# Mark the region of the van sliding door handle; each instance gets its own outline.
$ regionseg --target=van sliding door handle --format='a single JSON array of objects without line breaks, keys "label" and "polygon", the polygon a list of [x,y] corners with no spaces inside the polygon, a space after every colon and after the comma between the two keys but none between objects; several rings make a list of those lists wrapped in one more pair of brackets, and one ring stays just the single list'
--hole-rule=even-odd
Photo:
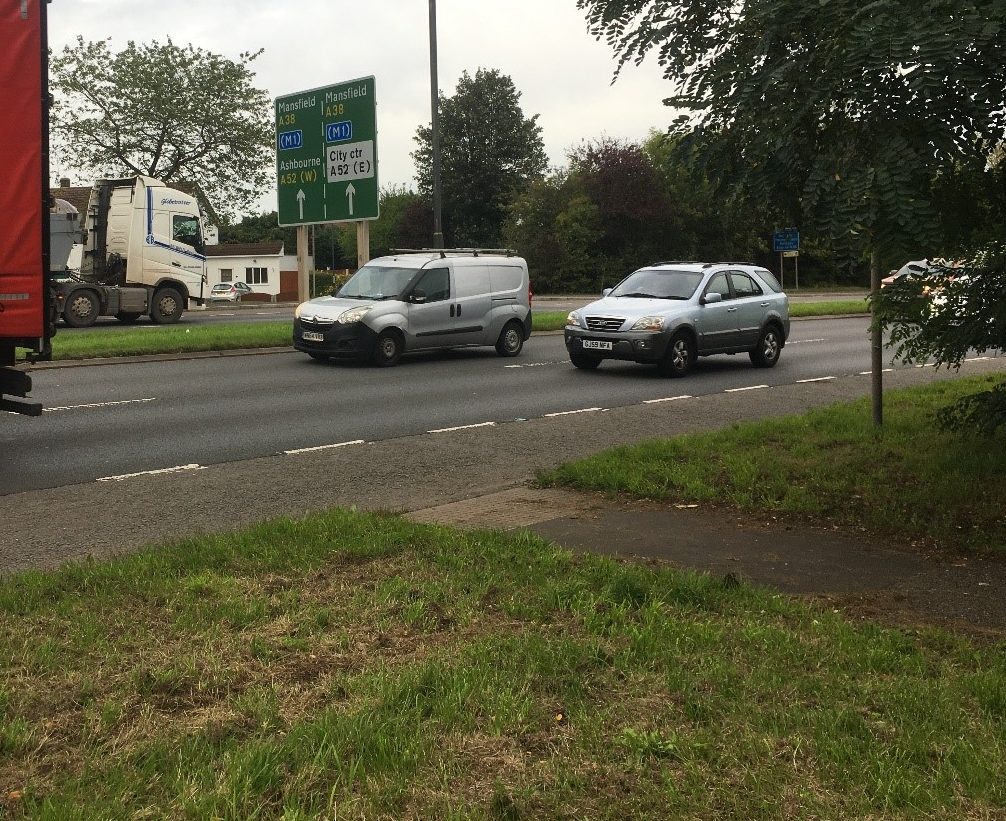
[{"label": "van sliding door handle", "polygon": [[462,313],[462,307],[459,303],[457,306],[457,316],[460,317]]},{"label": "van sliding door handle", "polygon": [[450,307],[450,316],[453,317],[455,316],[455,305],[451,304]]}]

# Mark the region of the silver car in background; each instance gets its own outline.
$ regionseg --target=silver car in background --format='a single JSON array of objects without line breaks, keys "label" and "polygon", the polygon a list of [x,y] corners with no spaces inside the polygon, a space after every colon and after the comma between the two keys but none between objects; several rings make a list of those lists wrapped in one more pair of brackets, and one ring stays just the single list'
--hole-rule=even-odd
[{"label": "silver car in background", "polygon": [[604,291],[602,299],[569,313],[563,335],[572,365],[582,369],[595,369],[605,358],[656,364],[666,376],[681,377],[689,373],[700,355],[748,353],[754,366],[769,368],[775,366],[790,332],[789,301],[773,274],[760,266],[735,263],[654,263],[632,273],[613,288]]}]

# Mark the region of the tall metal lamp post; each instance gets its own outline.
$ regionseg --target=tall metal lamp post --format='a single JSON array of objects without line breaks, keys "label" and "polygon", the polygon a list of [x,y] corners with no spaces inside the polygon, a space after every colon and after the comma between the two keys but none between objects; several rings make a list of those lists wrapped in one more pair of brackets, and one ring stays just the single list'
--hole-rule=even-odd
[{"label": "tall metal lamp post", "polygon": [[429,0],[430,54],[431,94],[431,119],[432,171],[434,233],[433,238],[434,248],[444,248],[444,242],[442,226],[442,199],[440,175],[441,167],[439,121],[438,111],[439,103],[439,96],[437,62],[436,0]]}]

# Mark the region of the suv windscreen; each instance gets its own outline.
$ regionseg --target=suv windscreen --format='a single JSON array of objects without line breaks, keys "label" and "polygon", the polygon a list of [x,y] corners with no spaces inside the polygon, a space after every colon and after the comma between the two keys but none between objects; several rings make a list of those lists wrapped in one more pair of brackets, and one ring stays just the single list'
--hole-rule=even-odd
[{"label": "suv windscreen", "polygon": [[409,267],[390,267],[374,265],[364,265],[342,287],[336,295],[341,298],[378,300],[400,298],[408,284],[420,269]]},{"label": "suv windscreen", "polygon": [[639,297],[678,300],[687,300],[694,294],[704,275],[700,272],[674,270],[642,269],[631,274],[610,292],[611,297]]}]

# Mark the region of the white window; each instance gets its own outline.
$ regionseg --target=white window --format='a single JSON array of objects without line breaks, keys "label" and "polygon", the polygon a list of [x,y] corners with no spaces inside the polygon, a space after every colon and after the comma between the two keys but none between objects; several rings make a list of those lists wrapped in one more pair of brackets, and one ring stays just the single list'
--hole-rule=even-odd
[{"label": "white window", "polygon": [[268,284],[268,269],[265,267],[248,267],[245,269],[246,273],[246,282],[250,284]]}]

